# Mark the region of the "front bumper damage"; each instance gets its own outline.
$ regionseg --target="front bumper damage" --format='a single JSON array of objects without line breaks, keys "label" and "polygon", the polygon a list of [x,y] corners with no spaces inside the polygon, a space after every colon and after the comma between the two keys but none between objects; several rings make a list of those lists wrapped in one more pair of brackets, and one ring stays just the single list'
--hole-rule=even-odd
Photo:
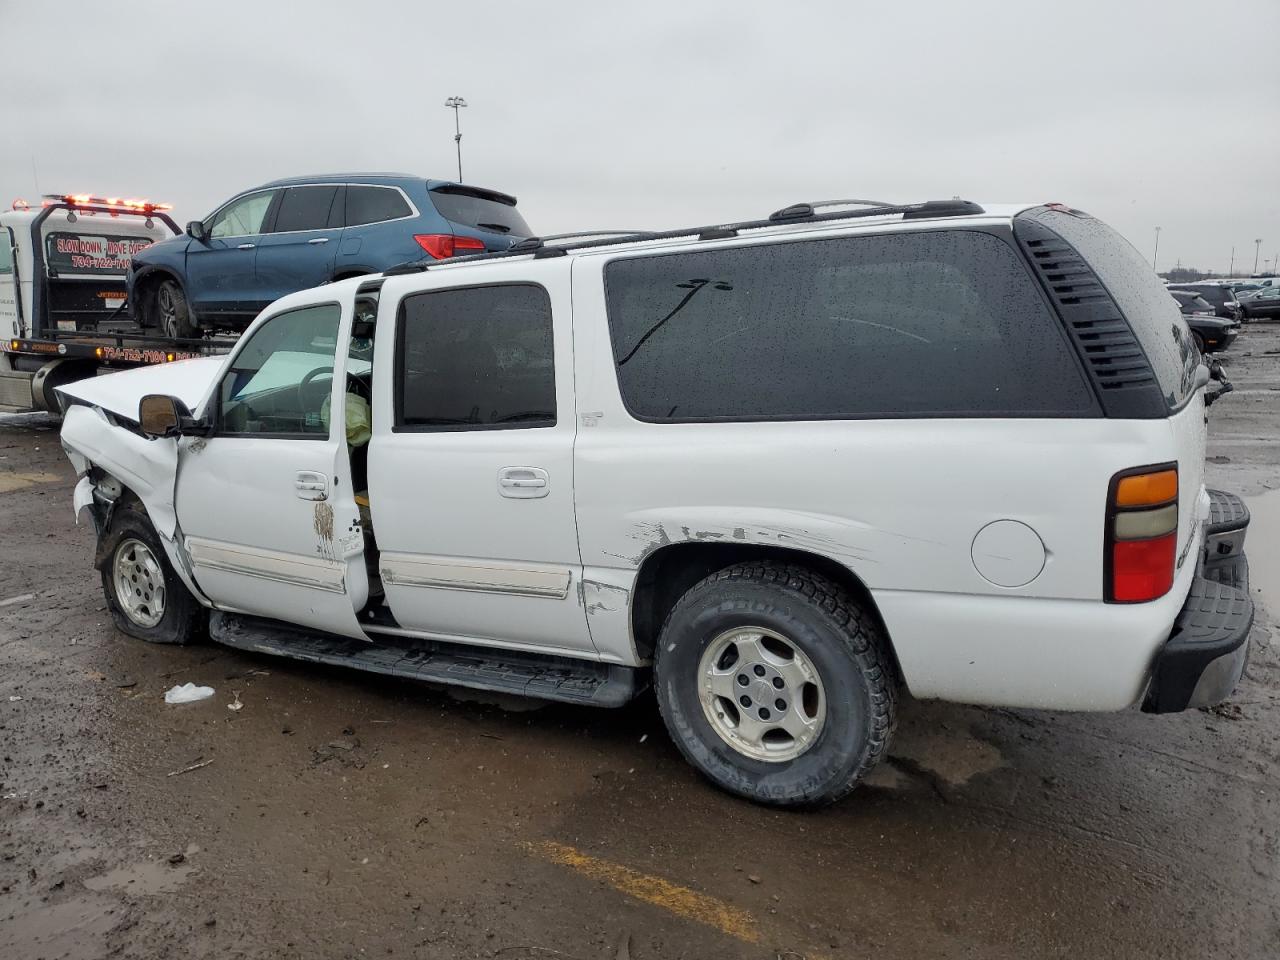
[{"label": "front bumper damage", "polygon": [[1214,705],[1230,696],[1245,669],[1249,653],[1249,636],[1255,608],[1249,594],[1248,566],[1243,547],[1250,518],[1248,508],[1238,496],[1210,489],[1211,510],[1199,564],[1193,583],[1167,642],[1155,656],[1150,683],[1142,705],[1144,712],[1167,713]]}]

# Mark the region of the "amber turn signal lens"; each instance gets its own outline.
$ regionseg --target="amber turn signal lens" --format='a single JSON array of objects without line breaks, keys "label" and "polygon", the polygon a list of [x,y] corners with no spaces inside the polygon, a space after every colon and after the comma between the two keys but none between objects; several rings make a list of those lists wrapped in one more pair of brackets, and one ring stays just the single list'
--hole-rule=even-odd
[{"label": "amber turn signal lens", "polygon": [[1120,479],[1115,491],[1115,506],[1123,507],[1151,505],[1165,503],[1176,499],[1178,491],[1178,476],[1176,470],[1171,469],[1148,474],[1131,475]]}]

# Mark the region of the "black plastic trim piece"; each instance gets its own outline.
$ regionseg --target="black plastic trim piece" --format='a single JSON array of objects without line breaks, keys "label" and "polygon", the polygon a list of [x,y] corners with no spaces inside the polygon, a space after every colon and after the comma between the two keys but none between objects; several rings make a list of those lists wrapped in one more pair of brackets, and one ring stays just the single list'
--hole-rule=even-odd
[{"label": "black plastic trim piece", "polygon": [[1149,361],[1126,318],[1085,259],[1066,240],[1034,216],[1044,207],[1014,217],[1014,235],[1042,284],[1089,373],[1089,377],[1107,418],[1164,419],[1171,413]]},{"label": "black plastic trim piece", "polygon": [[[1206,706],[1210,703],[1193,703],[1193,697],[1206,670],[1223,658],[1232,658],[1223,665],[1228,667],[1227,680],[1233,686],[1248,654],[1240,648],[1247,644],[1254,616],[1254,606],[1248,590],[1247,565],[1241,555],[1230,561],[1230,576],[1219,577],[1213,563],[1204,564],[1193,581],[1186,600],[1176,619],[1168,641],[1156,656],[1150,685],[1142,706],[1143,712],[1164,713],[1181,711],[1193,706]],[[1215,698],[1229,695],[1230,689],[1214,690]]]},{"label": "black plastic trim piece", "polygon": [[648,685],[644,670],[620,665],[521,651],[379,635],[374,643],[304,629],[277,621],[213,611],[210,616],[209,635],[215,641],[238,649],[412,679],[596,707],[619,707],[632,699]]}]

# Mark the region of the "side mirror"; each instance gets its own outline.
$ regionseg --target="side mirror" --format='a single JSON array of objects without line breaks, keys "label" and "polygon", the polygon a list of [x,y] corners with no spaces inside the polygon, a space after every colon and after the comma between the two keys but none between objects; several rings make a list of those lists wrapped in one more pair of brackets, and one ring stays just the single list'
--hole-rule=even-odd
[{"label": "side mirror", "polygon": [[185,232],[192,238],[203,242],[208,239],[208,234],[204,222],[199,220],[195,220],[187,223]]},{"label": "side mirror", "polygon": [[140,401],[138,420],[142,434],[150,439],[180,436],[184,419],[189,421],[191,417],[189,410],[180,400],[166,395],[153,394],[144,396]]}]

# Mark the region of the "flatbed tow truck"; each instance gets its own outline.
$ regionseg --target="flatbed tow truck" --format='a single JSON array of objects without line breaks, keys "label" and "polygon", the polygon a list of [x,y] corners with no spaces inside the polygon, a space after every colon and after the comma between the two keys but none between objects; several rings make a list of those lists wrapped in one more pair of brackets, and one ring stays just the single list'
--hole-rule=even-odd
[{"label": "flatbed tow truck", "polygon": [[235,343],[235,336],[176,339],[160,336],[135,322],[126,300],[125,276],[131,256],[148,245],[180,232],[166,205],[138,199],[107,198],[82,194],[46,195],[38,205],[17,199],[0,218],[0,412],[59,411],[54,388],[112,370],[224,353]]}]

